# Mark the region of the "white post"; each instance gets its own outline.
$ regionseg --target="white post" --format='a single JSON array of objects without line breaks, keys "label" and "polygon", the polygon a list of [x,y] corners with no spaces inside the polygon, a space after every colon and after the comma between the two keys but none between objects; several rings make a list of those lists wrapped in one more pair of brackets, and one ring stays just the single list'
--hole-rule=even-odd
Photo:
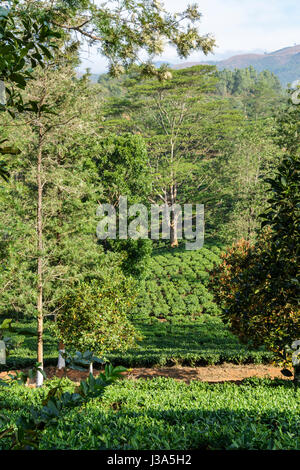
[{"label": "white post", "polygon": [[5,342],[1,340],[0,343],[0,364],[5,365],[6,365],[6,347]]},{"label": "white post", "polygon": [[59,349],[58,362],[57,367],[59,370],[65,368],[66,366],[65,359],[63,355],[64,355],[65,351],[65,349]]},{"label": "white post", "polygon": [[93,375],[93,363],[91,362],[89,366],[89,373]]},{"label": "white post", "polygon": [[[39,370],[37,370],[36,383],[36,387],[41,387],[43,384],[43,380],[44,378],[42,374]],[[39,366],[39,369],[43,369],[43,367],[41,366]]]}]

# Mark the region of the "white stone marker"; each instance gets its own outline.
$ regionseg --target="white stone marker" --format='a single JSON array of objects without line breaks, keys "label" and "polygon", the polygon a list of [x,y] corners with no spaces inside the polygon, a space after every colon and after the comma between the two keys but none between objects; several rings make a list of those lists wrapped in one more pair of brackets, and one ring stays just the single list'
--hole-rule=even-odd
[{"label": "white stone marker", "polygon": [[63,354],[65,353],[65,349],[59,349],[58,363],[57,368],[60,369],[65,368],[66,366],[65,360]]}]

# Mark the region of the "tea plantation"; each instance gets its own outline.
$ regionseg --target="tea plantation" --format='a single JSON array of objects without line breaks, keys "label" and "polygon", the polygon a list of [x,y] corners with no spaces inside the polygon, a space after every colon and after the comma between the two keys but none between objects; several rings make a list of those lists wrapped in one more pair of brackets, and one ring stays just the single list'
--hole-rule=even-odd
[{"label": "tea plantation", "polygon": [[[106,387],[102,393],[79,396],[74,383],[64,378],[60,382],[56,379],[47,380],[41,389],[33,389],[14,383],[0,388],[0,427],[5,434],[0,440],[0,449],[9,449],[12,445],[12,433],[23,421],[22,430],[33,425],[35,417],[44,413],[45,399],[57,385],[62,386],[67,396],[55,402],[58,408],[48,408],[45,427],[34,426],[35,448],[51,450],[58,449],[90,450],[95,449],[134,450],[203,449],[300,449],[300,389],[295,389],[292,381],[261,379],[246,379],[241,384],[228,383],[210,384],[193,380],[189,385],[169,378],[141,379],[136,380],[120,379]],[[132,367],[171,366],[176,365],[191,366],[219,364],[226,362],[237,364],[272,362],[272,354],[263,350],[255,350],[249,345],[242,345],[222,321],[217,308],[207,287],[208,275],[206,269],[210,269],[219,261],[218,248],[210,249],[205,248],[197,252],[186,252],[180,249],[171,252],[165,249],[157,250],[153,255],[150,272],[142,283],[137,306],[132,313],[132,320],[142,337],[135,348],[122,353],[116,352],[106,355],[112,364]],[[8,367],[14,369],[34,365],[36,358],[36,322],[21,320],[13,324],[15,332],[10,336],[19,344],[8,357]],[[51,320],[45,319],[44,347],[45,365],[57,365],[57,343],[51,332]]]},{"label": "tea plantation", "polygon": [[149,273],[145,280],[141,282],[140,289],[140,294],[137,300],[136,307],[133,312],[133,317],[139,319],[144,319],[151,316],[170,320],[175,317],[185,317],[192,319],[199,317],[203,313],[218,314],[219,310],[213,300],[213,296],[207,289],[207,285],[209,277],[208,273],[219,260],[220,249],[216,246],[212,246],[208,248],[204,247],[200,250],[192,251],[186,251],[184,247],[170,250],[163,248],[155,251],[152,257],[150,265]]},{"label": "tea plantation", "polygon": [[[169,366],[176,365],[194,366],[209,365],[231,362],[236,364],[259,363],[269,363],[272,359],[272,354],[262,350],[257,351],[249,346],[241,345],[235,337],[226,328],[219,317],[215,317],[205,314],[196,320],[186,320],[179,323],[161,323],[156,319],[150,320],[146,323],[135,323],[137,327],[143,336],[143,340],[138,343],[136,348],[122,353],[116,352],[106,356],[114,364],[129,367]],[[6,363],[10,369],[32,366],[36,361],[36,347],[35,322],[20,322],[13,325],[22,332],[27,331],[26,336],[15,334],[10,336],[23,340],[22,346],[12,351]],[[45,365],[57,365],[57,343],[46,325],[44,343]]]},{"label": "tea plantation", "polygon": [[[256,350],[249,346],[240,344],[236,337],[231,333],[218,315],[219,312],[207,287],[209,270],[219,261],[219,248],[214,246],[190,252],[180,248],[171,251],[165,248],[159,249],[154,252],[146,279],[142,281],[136,307],[132,314],[132,320],[144,339],[139,341],[135,348],[121,353],[117,352],[108,354],[107,358],[114,364],[130,367],[170,366],[174,365],[195,366],[219,364],[229,362],[236,364],[259,363],[269,363],[272,359],[272,353],[262,350]],[[10,369],[34,365],[36,356],[36,322],[21,320],[12,326],[18,331],[9,335],[22,343],[11,352],[7,362]],[[57,343],[51,332],[51,320],[45,320],[44,351],[45,365],[57,365]]]},{"label": "tea plantation", "polygon": [[[93,398],[78,406],[66,408],[60,413],[59,418],[40,432],[38,449],[147,449],[151,450],[162,449],[294,449],[300,450],[300,388],[296,392],[292,383],[280,380],[272,381],[268,379],[247,379],[239,385],[228,383],[212,385],[195,381],[188,385],[164,377],[146,381],[142,379],[136,381],[120,380],[106,388],[102,397]],[[48,381],[42,389],[30,389],[16,385],[10,386],[9,393],[7,388],[0,387],[0,411],[7,416],[6,428],[16,423],[17,419],[23,416],[28,418],[42,407],[42,400],[46,395],[50,385]],[[5,449],[9,447],[9,438],[2,438],[0,442],[0,448]],[[64,388],[71,391],[75,388],[69,380],[64,379]]]}]

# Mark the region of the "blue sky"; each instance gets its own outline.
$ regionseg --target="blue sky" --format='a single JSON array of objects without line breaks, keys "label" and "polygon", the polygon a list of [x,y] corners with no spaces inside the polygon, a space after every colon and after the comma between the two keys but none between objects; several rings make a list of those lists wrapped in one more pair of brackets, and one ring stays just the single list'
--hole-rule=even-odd
[{"label": "blue sky", "polygon": [[[217,44],[214,55],[207,56],[206,60],[217,60],[228,57],[237,53],[248,52],[270,52],[285,47],[300,43],[300,0],[181,0],[164,0],[164,5],[168,11],[182,11],[189,3],[197,3],[203,15],[200,28],[200,32],[204,34],[211,33],[216,38]],[[89,49],[85,46],[82,52],[82,64],[81,69],[88,67],[95,73],[105,72],[106,62],[97,52],[95,48]],[[164,53],[159,59],[174,63],[181,62],[176,56],[176,51],[168,46]],[[199,53],[195,53],[187,60],[203,60],[205,56]]]}]

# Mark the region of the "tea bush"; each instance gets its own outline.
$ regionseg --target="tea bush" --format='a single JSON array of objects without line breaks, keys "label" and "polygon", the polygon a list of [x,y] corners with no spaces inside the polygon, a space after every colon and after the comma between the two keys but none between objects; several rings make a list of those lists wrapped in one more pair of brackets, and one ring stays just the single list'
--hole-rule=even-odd
[{"label": "tea bush", "polygon": [[208,290],[207,286],[209,279],[208,271],[220,262],[219,256],[220,250],[215,246],[211,248],[203,248],[199,250],[191,251],[187,251],[183,248],[169,250],[164,248],[158,249],[153,253],[149,268],[149,273],[145,279],[140,283],[140,292],[135,306],[132,312],[132,318],[140,320],[144,320],[150,317],[155,317],[169,320],[176,316],[196,318],[203,313],[208,313],[214,315],[219,314],[220,310],[214,301],[212,293]]},{"label": "tea bush", "polygon": [[[300,390],[296,391],[290,381],[262,379],[246,379],[239,385],[230,383],[212,384],[194,381],[190,385],[167,378],[158,378],[150,380],[121,380],[105,388],[103,396],[90,399],[78,407],[68,409],[60,416],[58,421],[43,430],[39,444],[39,449],[111,449],[128,450],[203,449],[300,450]],[[9,393],[0,388],[0,401],[1,413],[10,418],[6,426],[14,426],[19,416],[30,417],[32,410],[41,410],[43,400],[47,394],[48,380],[43,390],[28,389],[16,385],[12,386]],[[8,448],[8,440],[0,439],[0,449]],[[70,382],[65,382],[65,386],[70,392],[75,389]]]},{"label": "tea bush", "polygon": [[137,329],[143,334],[143,341],[138,343],[138,348],[128,350],[121,354],[117,352],[109,354],[109,359],[115,364],[132,367],[171,366],[177,365],[186,366],[202,366],[218,364],[229,362],[236,364],[261,363],[270,363],[273,358],[273,354],[263,349],[255,350],[239,343],[236,337],[228,331],[219,317],[203,314],[199,319],[189,320],[185,317],[172,317],[172,322],[161,322],[154,318],[147,323],[136,323]]},{"label": "tea bush", "polygon": [[[137,331],[142,335],[143,339],[137,342],[137,347],[122,352],[114,351],[105,355],[115,365],[119,364],[128,367],[144,367],[172,365],[178,364],[188,366],[219,364],[226,362],[231,362],[236,364],[261,363],[270,363],[273,358],[273,354],[262,349],[256,350],[246,345],[241,344],[222,322],[221,318],[207,314],[203,314],[195,320],[182,316],[173,316],[169,322],[162,322],[154,317],[142,322],[135,322],[134,325]],[[7,366],[11,369],[18,369],[35,365],[36,359],[36,350],[35,321],[14,323],[13,325],[16,332],[11,334],[18,339],[18,331],[27,330],[28,334],[24,338],[22,346],[13,350],[7,360]],[[49,327],[50,320],[45,320],[44,355],[45,366],[56,365],[58,356],[57,341]]]}]

